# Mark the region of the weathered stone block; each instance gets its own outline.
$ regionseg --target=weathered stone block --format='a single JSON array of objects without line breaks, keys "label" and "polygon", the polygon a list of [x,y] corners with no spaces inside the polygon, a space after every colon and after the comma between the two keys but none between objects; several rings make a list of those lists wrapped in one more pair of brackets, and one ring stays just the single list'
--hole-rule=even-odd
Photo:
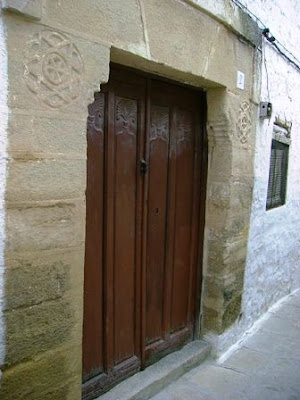
[{"label": "weathered stone block", "polygon": [[222,320],[220,314],[220,310],[216,311],[216,310],[203,306],[202,330],[204,332],[209,332],[214,331],[212,332],[221,333],[222,331]]},{"label": "weathered stone block", "polygon": [[219,2],[202,0],[186,0],[186,2],[191,3],[206,11],[207,13],[212,15],[223,21],[227,25],[229,24],[232,28],[232,30],[239,32],[249,41],[259,47],[262,40],[261,35],[261,31],[258,26],[256,22],[245,12],[230,2],[226,1]]},{"label": "weathered stone block", "polygon": [[[189,71],[196,75],[202,76],[208,61],[211,46],[215,36],[216,28],[219,26],[206,15],[189,7],[182,3],[169,0],[163,2],[155,1],[144,1],[145,16],[151,54],[152,58],[172,67],[182,71]],[[193,31],[193,35],[188,34]],[[207,40],[208,36],[212,40]],[[157,11],[159,7],[159,14]]]},{"label": "weathered stone block", "polygon": [[252,148],[246,147],[248,148],[243,147],[238,144],[235,143],[234,148],[233,146],[232,168],[233,172],[235,176],[253,176],[254,174],[254,149]]},{"label": "weathered stone block", "polygon": [[75,382],[80,381],[80,372],[70,368],[67,354],[70,352],[70,348],[62,348],[55,351],[47,352],[40,356],[35,357],[31,360],[5,370],[2,380],[0,390],[0,394],[1,400],[43,400],[47,399],[66,400],[80,400],[81,396],[77,383],[75,393],[74,391],[74,376]]},{"label": "weathered stone block", "polygon": [[253,194],[253,189],[254,181],[253,176],[245,176],[235,180],[232,184],[231,191],[232,195],[231,196],[231,202],[232,208],[238,212],[239,209],[243,213],[246,218],[244,219],[249,222],[249,218],[250,210],[252,202]]},{"label": "weathered stone block", "polygon": [[231,201],[230,192],[230,183],[228,182],[212,182],[209,188],[207,195],[207,200],[209,203],[209,207],[213,206],[216,208],[223,210],[224,213],[226,211],[225,210],[230,208],[230,199]]},{"label": "weathered stone block", "polygon": [[41,117],[33,116],[28,109],[28,114],[11,113],[8,122],[9,144],[9,148],[11,152],[24,152],[28,154],[35,153],[39,153],[41,158],[46,158],[50,156],[75,158],[79,156],[86,157],[86,118],[81,119],[74,117],[61,116],[61,118]]},{"label": "weathered stone block", "polygon": [[231,293],[230,300],[225,309],[224,312],[222,320],[222,331],[224,331],[230,326],[234,323],[239,316],[241,311],[242,297],[242,295],[240,294],[233,296],[233,293]]},{"label": "weathered stone block", "polygon": [[[225,242],[230,245],[234,242],[239,242],[247,237],[249,229],[249,213],[240,211],[240,214],[238,211],[239,209],[237,207],[237,211],[234,215],[231,208],[227,216],[225,223],[221,220],[215,220],[209,233],[209,237],[211,241],[221,242]],[[244,242],[242,246],[247,246]],[[246,252],[246,247],[244,249]]]},{"label": "weathered stone block", "polygon": [[144,40],[144,36],[140,8],[137,1],[133,0],[125,0],[114,2],[110,0],[103,0],[100,2],[96,0],[87,1],[73,0],[64,0],[63,2],[51,1],[45,2],[43,22],[46,22],[52,26],[54,20],[56,24],[61,24],[67,30],[76,28],[76,30],[92,37],[92,41],[100,41],[114,45],[123,48],[128,48],[135,53],[146,54],[146,46]]},{"label": "weathered stone block", "polygon": [[37,20],[41,19],[42,15],[42,0],[2,0],[2,8],[6,10],[12,11],[30,18]]},{"label": "weathered stone block", "polygon": [[35,158],[35,154],[26,154],[26,152],[22,155],[18,155],[19,158],[9,160],[8,165],[8,172],[6,197],[7,201],[13,202],[33,200],[35,201],[42,200],[53,200],[68,199],[84,197],[86,186],[86,163],[85,159],[81,160],[66,160],[46,159]]},{"label": "weathered stone block", "polygon": [[68,290],[72,289],[71,278],[73,274],[78,275],[82,267],[82,256],[83,250],[78,250],[72,249],[71,251],[65,250],[57,252],[47,251],[33,254],[23,253],[7,260],[7,267],[5,271],[5,284],[6,302],[5,306],[6,310],[15,309],[15,308],[35,305],[43,302],[62,298]]},{"label": "weathered stone block", "polygon": [[6,229],[7,235],[7,252],[18,251],[30,251],[77,246],[81,246],[84,244],[85,232],[85,209],[83,200],[75,202],[36,203],[29,203],[25,205],[20,205],[19,207],[15,204],[13,208],[8,208],[7,213],[7,225]]},{"label": "weathered stone block", "polygon": [[[10,108],[16,108],[29,111],[35,115],[42,112],[44,116],[49,115],[59,118],[65,114],[87,118],[87,104],[93,101],[94,91],[98,91],[101,83],[107,81],[109,64],[109,48],[98,43],[84,40],[66,33],[24,20],[16,18],[12,15],[6,15],[7,37],[7,48],[10,55],[8,62],[8,72],[10,84],[8,102]],[[59,68],[60,62],[62,66],[62,74],[59,78],[55,73],[55,68]],[[71,48],[72,57],[67,56]]]},{"label": "weathered stone block", "polygon": [[6,352],[5,365],[12,365],[26,359],[31,358],[41,352],[44,352],[66,341],[74,323],[74,318],[72,308],[66,298],[59,300],[55,300],[32,306],[31,307],[8,311],[5,313],[6,329]]}]

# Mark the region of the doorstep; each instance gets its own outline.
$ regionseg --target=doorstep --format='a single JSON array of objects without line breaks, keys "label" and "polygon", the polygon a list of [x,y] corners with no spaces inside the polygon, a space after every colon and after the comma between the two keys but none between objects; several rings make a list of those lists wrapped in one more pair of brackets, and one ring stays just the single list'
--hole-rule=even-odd
[{"label": "doorstep", "polygon": [[127,379],[116,386],[108,392],[97,398],[96,400],[147,400],[155,395],[172,382],[174,381],[193,368],[197,366],[207,358],[211,350],[211,345],[202,340],[197,340],[185,345],[181,350],[174,352],[160,360],[156,363],[148,367],[144,370]]}]

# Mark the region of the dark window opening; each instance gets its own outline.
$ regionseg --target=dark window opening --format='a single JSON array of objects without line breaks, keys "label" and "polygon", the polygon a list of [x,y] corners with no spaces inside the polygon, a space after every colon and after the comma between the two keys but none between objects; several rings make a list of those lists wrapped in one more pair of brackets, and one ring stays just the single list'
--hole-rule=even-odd
[{"label": "dark window opening", "polygon": [[274,208],[285,204],[286,193],[287,179],[288,159],[289,145],[284,144],[274,139],[273,138],[272,142],[269,177],[266,210]]}]

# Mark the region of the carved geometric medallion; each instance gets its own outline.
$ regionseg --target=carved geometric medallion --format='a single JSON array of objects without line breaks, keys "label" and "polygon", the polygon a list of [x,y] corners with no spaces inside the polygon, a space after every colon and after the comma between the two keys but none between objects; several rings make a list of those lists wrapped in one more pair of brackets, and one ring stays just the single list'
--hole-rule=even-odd
[{"label": "carved geometric medallion", "polygon": [[137,127],[137,102],[134,100],[124,98],[116,97],[116,135],[123,134],[136,135]]},{"label": "carved geometric medallion", "polygon": [[169,129],[169,111],[168,107],[165,107],[153,105],[151,108],[150,135],[150,141],[154,140],[158,138],[168,141]]},{"label": "carved geometric medallion", "polygon": [[237,133],[239,140],[240,138],[241,143],[246,143],[248,140],[249,135],[251,128],[251,113],[250,102],[248,101],[243,101],[240,106],[238,119],[237,128]]},{"label": "carved geometric medallion", "polygon": [[28,42],[25,52],[24,63],[24,77],[28,88],[38,97],[40,101],[52,108],[59,108],[70,104],[80,96],[82,88],[82,83],[84,67],[82,59],[77,48],[70,40],[71,39],[60,33],[46,30],[41,32],[34,34]]}]

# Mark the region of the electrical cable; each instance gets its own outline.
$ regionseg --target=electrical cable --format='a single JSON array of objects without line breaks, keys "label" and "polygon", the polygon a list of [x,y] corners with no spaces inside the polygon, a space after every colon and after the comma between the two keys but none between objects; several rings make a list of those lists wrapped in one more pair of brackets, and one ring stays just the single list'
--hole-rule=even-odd
[{"label": "electrical cable", "polygon": [[248,14],[258,25],[262,31],[263,36],[264,36],[269,43],[274,46],[277,51],[289,62],[297,69],[300,71],[300,63],[298,59],[280,42],[271,35],[269,29],[252,11],[248,9],[248,7],[243,4],[238,0],[231,0],[234,4]]}]

